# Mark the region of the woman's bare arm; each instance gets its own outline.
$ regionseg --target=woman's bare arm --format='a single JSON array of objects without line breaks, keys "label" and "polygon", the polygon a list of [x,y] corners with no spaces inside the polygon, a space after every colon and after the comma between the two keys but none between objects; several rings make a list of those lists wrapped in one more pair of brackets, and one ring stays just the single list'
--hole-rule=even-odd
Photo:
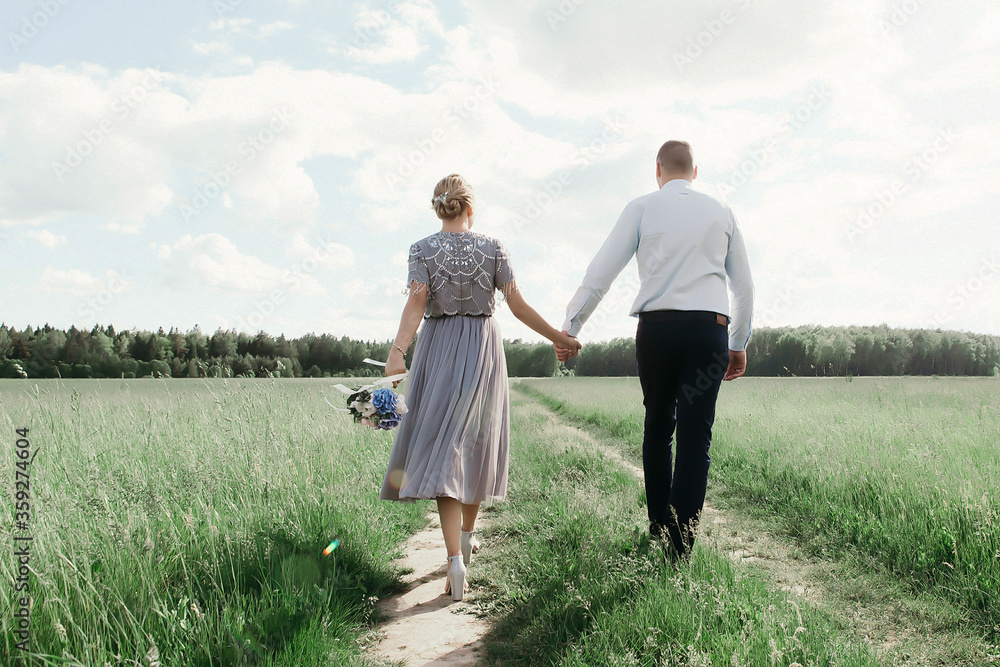
[{"label": "woman's bare arm", "polygon": [[[407,372],[403,353],[396,347],[407,350],[419,326],[425,312],[428,290],[426,285],[412,285],[408,298],[402,313],[400,323],[394,342],[394,347],[390,348],[384,375],[389,376]],[[399,381],[393,382],[393,388],[398,385]]]},{"label": "woman's bare arm", "polygon": [[519,320],[533,330],[561,347],[577,350],[582,347],[578,341],[564,332],[555,329],[526,302],[519,291],[511,290],[507,297],[507,303],[512,314]]}]

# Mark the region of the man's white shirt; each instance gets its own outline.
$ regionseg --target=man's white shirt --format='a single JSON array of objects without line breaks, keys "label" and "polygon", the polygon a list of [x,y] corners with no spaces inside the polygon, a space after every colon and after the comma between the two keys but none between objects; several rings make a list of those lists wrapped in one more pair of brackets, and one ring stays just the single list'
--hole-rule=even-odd
[{"label": "man's white shirt", "polygon": [[[581,286],[569,303],[563,329],[575,337],[634,254],[637,259],[641,288],[629,314],[636,317],[640,312],[659,310],[696,310],[713,311],[730,317],[729,350],[744,351],[750,337],[754,291],[747,253],[736,219],[729,207],[708,195],[694,190],[688,180],[675,179],[666,183],[659,190],[631,201],[625,208],[609,236],[588,267]],[[734,298],[731,311],[727,290],[727,279]]]}]

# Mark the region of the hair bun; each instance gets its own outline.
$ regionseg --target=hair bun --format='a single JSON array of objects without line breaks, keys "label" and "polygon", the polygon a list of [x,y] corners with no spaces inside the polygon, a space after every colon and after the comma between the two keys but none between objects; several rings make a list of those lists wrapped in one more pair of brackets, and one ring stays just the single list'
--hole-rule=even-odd
[{"label": "hair bun", "polygon": [[468,185],[463,177],[457,174],[451,174],[440,181],[435,188],[431,203],[438,217],[443,220],[454,218],[462,214],[463,210],[472,203],[473,197],[472,188]]}]

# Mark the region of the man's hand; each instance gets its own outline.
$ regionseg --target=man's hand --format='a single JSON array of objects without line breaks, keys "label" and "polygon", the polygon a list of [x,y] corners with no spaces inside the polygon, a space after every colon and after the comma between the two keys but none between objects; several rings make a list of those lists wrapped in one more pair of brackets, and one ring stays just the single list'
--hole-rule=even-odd
[{"label": "man's hand", "polygon": [[747,359],[746,351],[737,351],[729,350],[730,360],[729,365],[723,378],[724,381],[729,381],[737,378],[743,375],[746,371]]},{"label": "man's hand", "polygon": [[564,362],[578,354],[582,346],[574,337],[570,336],[566,331],[562,331],[563,336],[563,340],[553,344],[558,361]]},{"label": "man's hand", "polygon": [[564,348],[554,344],[557,358],[560,362],[565,362],[572,358],[572,357],[576,356],[577,352],[569,348]]}]

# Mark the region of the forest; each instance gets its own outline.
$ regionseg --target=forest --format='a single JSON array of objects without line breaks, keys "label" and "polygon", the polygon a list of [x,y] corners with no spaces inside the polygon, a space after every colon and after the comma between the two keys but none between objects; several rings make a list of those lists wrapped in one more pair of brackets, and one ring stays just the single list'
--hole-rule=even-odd
[{"label": "forest", "polygon": [[[382,374],[378,367],[364,363],[364,359],[386,360],[392,341],[365,341],[323,334],[310,334],[291,339],[262,332],[255,334],[220,329],[208,336],[199,329],[162,331],[116,330],[111,325],[65,331],[48,326],[19,330],[0,324],[0,378],[285,377],[362,377]],[[883,325],[832,327],[808,326],[755,329],[748,347],[748,375],[763,376],[943,375],[1000,376],[1000,336],[953,331],[893,328]],[[587,342],[579,355],[565,364],[557,361],[549,344],[504,341],[508,372],[511,377],[588,376],[636,376],[633,338],[621,338],[605,342]],[[405,356],[409,365],[413,345]]]}]

